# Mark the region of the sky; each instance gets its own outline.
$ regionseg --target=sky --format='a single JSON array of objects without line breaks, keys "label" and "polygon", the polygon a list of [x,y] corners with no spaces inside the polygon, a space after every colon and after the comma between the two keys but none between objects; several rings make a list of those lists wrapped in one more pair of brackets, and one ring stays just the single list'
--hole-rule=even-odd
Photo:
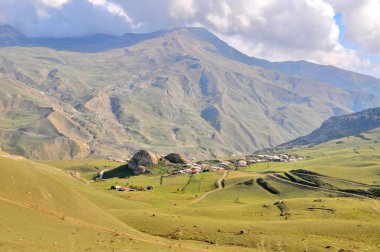
[{"label": "sky", "polygon": [[0,0],[0,24],[8,24],[28,36],[62,37],[81,36],[97,33],[122,34],[128,32],[136,33],[157,31],[178,27],[198,26],[206,28],[234,47],[250,56],[275,61],[298,60],[307,60],[315,63],[332,65],[358,72],[380,77],[380,18],[378,18],[380,10],[380,0]]}]

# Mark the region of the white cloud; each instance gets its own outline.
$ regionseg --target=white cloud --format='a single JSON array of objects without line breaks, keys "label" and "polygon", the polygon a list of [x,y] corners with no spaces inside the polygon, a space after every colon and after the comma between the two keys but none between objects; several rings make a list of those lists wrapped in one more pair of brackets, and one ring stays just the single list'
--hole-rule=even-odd
[{"label": "white cloud", "polygon": [[70,1],[68,0],[39,0],[39,2],[46,6],[55,8],[59,8],[68,3]]},{"label": "white cloud", "polygon": [[[367,59],[367,54],[380,54],[380,21],[376,11],[380,9],[380,0],[349,0],[343,1],[337,0],[201,0],[44,0],[0,0],[0,23],[9,23],[29,35],[58,36],[78,36],[101,32],[105,33],[120,34],[127,32],[150,32],[175,27],[196,25],[206,27],[235,47],[252,56],[274,60],[297,60],[304,59],[323,64],[331,64],[351,69],[370,68],[374,69],[378,66]],[[341,32],[334,19],[337,12],[342,13],[344,23],[346,27],[345,38],[357,45],[358,49],[345,48],[340,40]]]},{"label": "white cloud", "polygon": [[[230,5],[226,2],[224,1],[220,3],[220,8],[219,6],[220,11],[218,10],[214,12],[209,13],[206,17],[206,18],[218,31],[222,31],[227,32],[229,31],[231,25],[230,22],[232,11]],[[248,21],[248,19],[245,20]]]},{"label": "white cloud", "polygon": [[[133,28],[138,27],[134,25],[133,21],[122,7],[122,6],[116,4],[112,2],[105,0],[86,0],[89,2],[93,4],[94,5],[99,6],[106,9],[108,12],[114,15],[121,17],[126,23],[130,24]],[[57,0],[60,1],[66,1],[64,0]]]},{"label": "white cloud", "polygon": [[336,7],[337,11],[342,13],[343,21],[346,27],[346,31],[345,36],[346,39],[353,42],[359,46],[363,51],[371,53],[380,54],[380,20],[379,16],[380,4],[380,0],[363,0],[359,1],[353,0],[346,0],[343,5],[342,1],[330,1]]},{"label": "white cloud", "polygon": [[185,19],[195,15],[195,14],[197,10],[194,4],[194,1],[192,0],[172,0],[171,4],[169,6],[169,13],[171,17],[178,20],[183,19]]}]

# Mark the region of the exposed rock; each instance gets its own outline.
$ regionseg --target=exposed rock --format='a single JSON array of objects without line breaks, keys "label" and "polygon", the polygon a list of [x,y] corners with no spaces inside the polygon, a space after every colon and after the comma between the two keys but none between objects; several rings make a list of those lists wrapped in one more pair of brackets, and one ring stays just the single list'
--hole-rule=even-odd
[{"label": "exposed rock", "polygon": [[128,164],[128,168],[136,175],[150,172],[152,167],[158,164],[158,160],[156,156],[156,155],[149,151],[145,150],[140,150],[135,154],[129,162]]},{"label": "exposed rock", "polygon": [[167,160],[171,162],[171,163],[180,164],[186,164],[187,162],[186,158],[182,155],[177,153],[171,153],[165,156],[166,161]]}]

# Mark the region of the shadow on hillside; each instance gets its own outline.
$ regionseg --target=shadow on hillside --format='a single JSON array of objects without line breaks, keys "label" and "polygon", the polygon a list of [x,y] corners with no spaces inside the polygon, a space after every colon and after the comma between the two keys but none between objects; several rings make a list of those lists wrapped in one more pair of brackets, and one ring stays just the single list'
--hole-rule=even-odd
[{"label": "shadow on hillside", "polygon": [[127,164],[124,165],[120,166],[111,170],[104,172],[103,177],[103,179],[116,178],[127,178],[134,175],[133,174],[127,167]]}]

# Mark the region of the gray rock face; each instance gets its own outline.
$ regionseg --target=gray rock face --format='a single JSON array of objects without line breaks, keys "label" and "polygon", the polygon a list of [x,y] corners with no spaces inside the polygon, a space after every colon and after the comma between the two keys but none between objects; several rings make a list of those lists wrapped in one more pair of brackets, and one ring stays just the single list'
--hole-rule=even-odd
[{"label": "gray rock face", "polygon": [[135,154],[129,162],[128,165],[128,169],[130,169],[133,173],[133,174],[137,175],[150,172],[152,167],[158,164],[158,160],[156,156],[156,155],[149,151],[145,150],[140,150]]},{"label": "gray rock face", "polygon": [[186,164],[187,162],[186,158],[182,155],[177,153],[171,153],[167,155],[166,154],[165,159],[172,163],[179,164]]}]

